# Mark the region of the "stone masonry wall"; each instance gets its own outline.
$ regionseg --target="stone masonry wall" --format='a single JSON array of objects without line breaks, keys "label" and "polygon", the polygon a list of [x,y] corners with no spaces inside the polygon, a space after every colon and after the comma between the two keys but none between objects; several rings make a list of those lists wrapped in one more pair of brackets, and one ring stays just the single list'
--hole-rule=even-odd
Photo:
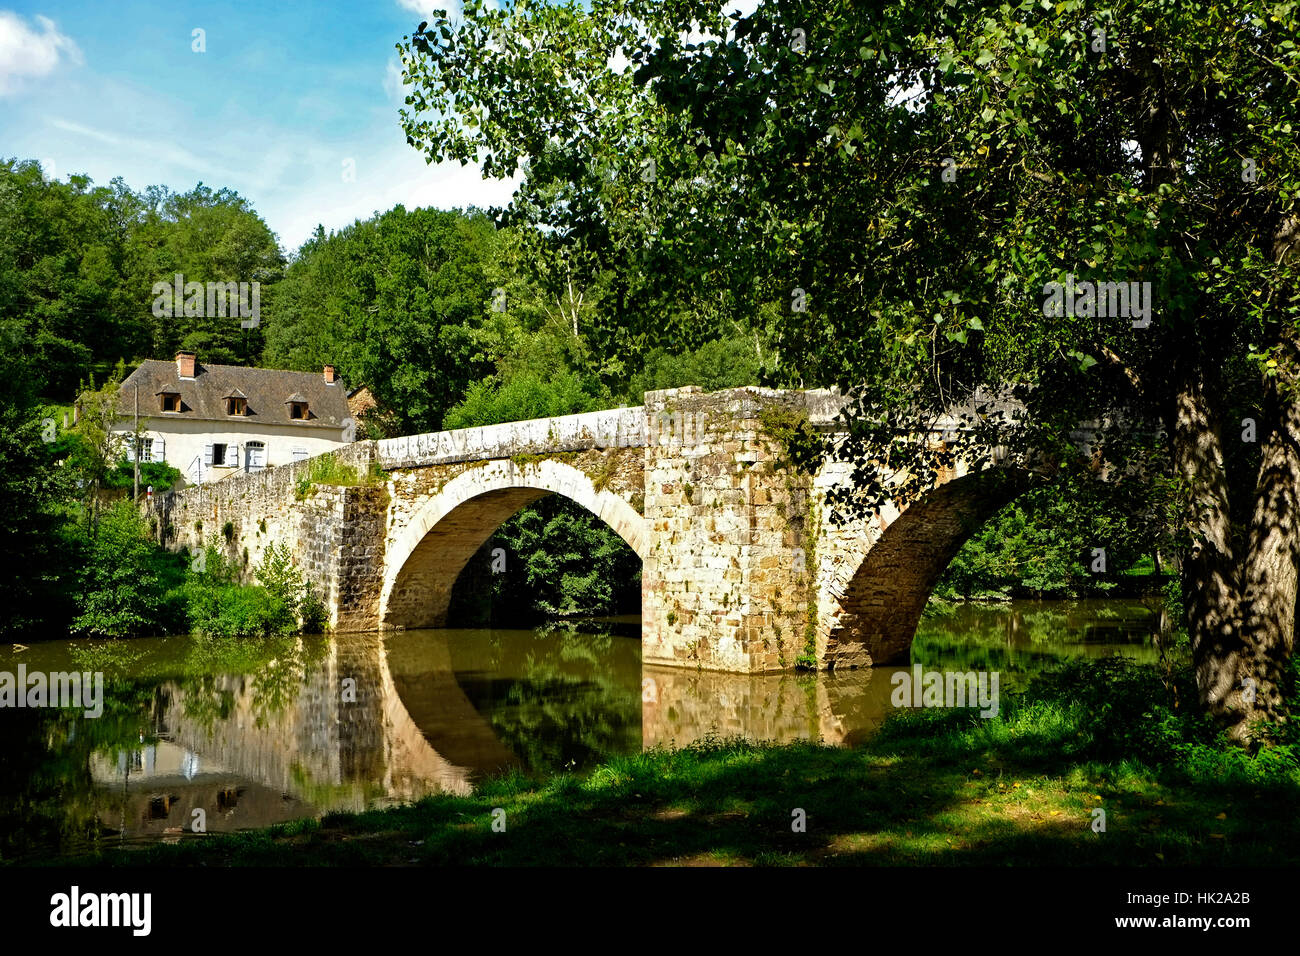
[{"label": "stone masonry wall", "polygon": [[[311,485],[301,500],[298,496],[300,482],[309,475],[317,458],[189,488],[177,493],[156,496],[150,510],[161,545],[196,555],[214,543],[238,570],[241,582],[253,584],[255,571],[271,543],[285,544],[331,610],[331,625],[341,630],[372,629],[377,623],[378,581],[382,578],[384,517],[388,503],[384,487]],[[352,466],[363,476],[375,458],[375,442],[358,442],[332,453],[340,463]],[[340,614],[340,598],[348,604]]]}]

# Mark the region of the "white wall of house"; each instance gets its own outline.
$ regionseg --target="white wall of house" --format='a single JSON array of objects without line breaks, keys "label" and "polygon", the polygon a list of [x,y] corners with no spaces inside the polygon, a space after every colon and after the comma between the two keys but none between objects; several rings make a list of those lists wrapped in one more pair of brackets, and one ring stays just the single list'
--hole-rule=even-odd
[{"label": "white wall of house", "polygon": [[[323,453],[346,445],[343,428],[307,427],[256,422],[232,417],[229,422],[141,415],[140,420],[142,439],[149,442],[141,459],[164,462],[181,471],[186,481],[192,484],[211,482],[243,471],[255,471]],[[113,430],[121,436],[129,459],[133,422],[124,422]]]}]

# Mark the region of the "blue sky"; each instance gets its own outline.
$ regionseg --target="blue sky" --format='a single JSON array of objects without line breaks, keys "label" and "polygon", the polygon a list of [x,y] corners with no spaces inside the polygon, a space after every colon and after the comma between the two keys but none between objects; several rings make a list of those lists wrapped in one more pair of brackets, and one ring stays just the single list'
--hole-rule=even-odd
[{"label": "blue sky", "polygon": [[[427,166],[419,153],[405,143],[397,115],[403,96],[395,44],[423,18],[421,11],[449,5],[443,0],[407,0],[190,2],[171,0],[0,0],[0,157],[34,159],[60,179],[80,172],[103,184],[119,174],[134,189],[160,183],[181,192],[198,184],[231,187],[251,201],[288,252],[294,250],[320,223],[332,230],[396,205],[450,207],[507,203],[515,183],[483,180],[474,166]],[[194,29],[204,29],[206,52],[192,51]],[[349,160],[355,173],[352,182],[344,174]]]}]

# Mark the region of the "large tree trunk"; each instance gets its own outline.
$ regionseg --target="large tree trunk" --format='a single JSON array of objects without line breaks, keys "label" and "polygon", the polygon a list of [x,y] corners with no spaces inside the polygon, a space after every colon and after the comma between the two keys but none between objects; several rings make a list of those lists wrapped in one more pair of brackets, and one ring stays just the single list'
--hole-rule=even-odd
[{"label": "large tree trunk", "polygon": [[1176,472],[1186,485],[1186,517],[1191,537],[1190,549],[1182,565],[1182,586],[1200,706],[1232,725],[1241,705],[1241,679],[1245,675],[1241,620],[1241,570],[1233,549],[1230,500],[1218,422],[1200,368],[1190,369],[1177,393],[1173,433],[1173,447]]},{"label": "large tree trunk", "polygon": [[[1290,374],[1284,374],[1268,381],[1264,412],[1269,431],[1263,445],[1245,565],[1242,605],[1243,624],[1242,725],[1260,719],[1279,720],[1283,717],[1282,691],[1287,661],[1293,649],[1297,590],[1297,560],[1300,555],[1300,405],[1295,399]],[[1289,358],[1284,367],[1293,367]]]},{"label": "large tree trunk", "polygon": [[[1198,371],[1191,371],[1177,393],[1173,445],[1176,471],[1186,484],[1190,548],[1181,573],[1194,668],[1201,706],[1225,725],[1234,740],[1252,740],[1257,722],[1284,720],[1283,691],[1287,662],[1293,650],[1300,562],[1300,405],[1294,397],[1293,371],[1268,381],[1261,433],[1264,437],[1250,525],[1242,540],[1234,537],[1221,433],[1210,388]],[[1291,360],[1284,361],[1283,370],[1298,368]]]},{"label": "large tree trunk", "polygon": [[[1300,342],[1294,327],[1283,324],[1275,374],[1266,380],[1262,423],[1266,429],[1254,499],[1254,510],[1249,531],[1249,550],[1245,560],[1242,603],[1243,707],[1233,728],[1234,736],[1245,736],[1249,725],[1258,720],[1286,720],[1283,695],[1289,660],[1294,651],[1298,573],[1300,562]],[[1270,256],[1275,263],[1285,263],[1300,247],[1300,215],[1284,215],[1271,234]]]}]

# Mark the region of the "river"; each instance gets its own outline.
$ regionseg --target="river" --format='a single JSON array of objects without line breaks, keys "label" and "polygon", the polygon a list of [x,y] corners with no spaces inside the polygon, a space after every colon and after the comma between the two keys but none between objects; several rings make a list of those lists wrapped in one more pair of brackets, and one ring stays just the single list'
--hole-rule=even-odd
[{"label": "river", "polygon": [[[430,630],[245,641],[180,636],[112,642],[53,640],[0,648],[0,672],[104,672],[103,715],[88,718],[82,709],[0,708],[0,861],[34,859],[96,847],[180,840],[200,819],[209,834],[395,804],[435,793],[469,793],[484,776],[517,770],[540,776],[583,771],[610,757],[656,746],[682,746],[710,735],[781,741],[818,740],[845,747],[860,743],[893,711],[894,674],[914,668],[879,668],[828,674],[732,675],[641,664],[638,618],[626,618],[531,630]],[[1159,608],[1134,600],[932,606],[913,641],[912,662],[923,670],[997,672],[1003,694],[1063,657],[1122,655],[1153,663],[1171,637]]]}]

